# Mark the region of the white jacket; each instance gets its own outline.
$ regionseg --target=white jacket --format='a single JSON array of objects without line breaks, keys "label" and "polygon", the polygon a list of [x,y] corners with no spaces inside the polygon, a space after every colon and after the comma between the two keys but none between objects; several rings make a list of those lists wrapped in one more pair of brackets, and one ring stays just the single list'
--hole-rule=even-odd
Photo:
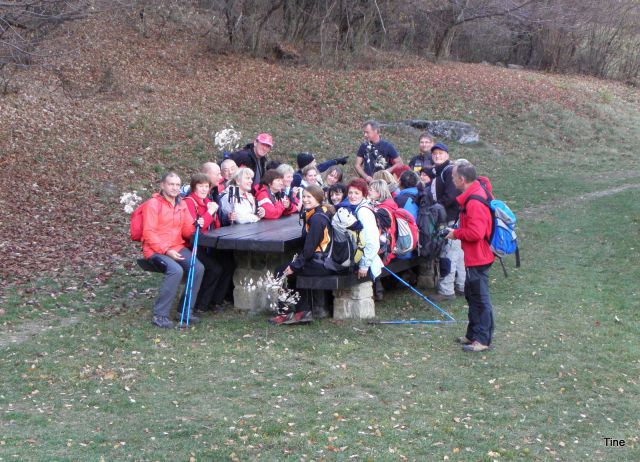
[{"label": "white jacket", "polygon": [[238,194],[237,187],[238,186],[230,185],[223,193],[220,199],[220,203],[224,214],[227,216],[233,212],[237,213],[235,222],[240,224],[257,222],[260,218],[256,214],[256,205],[254,196],[248,192],[245,193],[241,191]]}]

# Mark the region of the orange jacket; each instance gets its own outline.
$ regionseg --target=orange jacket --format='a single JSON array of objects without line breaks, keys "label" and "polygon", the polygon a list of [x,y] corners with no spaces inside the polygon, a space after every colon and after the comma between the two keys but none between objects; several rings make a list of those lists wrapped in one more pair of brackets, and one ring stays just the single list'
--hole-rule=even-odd
[{"label": "orange jacket", "polygon": [[142,247],[144,257],[148,259],[155,253],[164,254],[171,249],[178,251],[187,246],[187,242],[195,231],[194,221],[185,204],[180,198],[176,198],[176,202],[174,206],[160,194],[153,194],[153,200],[143,209],[143,224]]}]

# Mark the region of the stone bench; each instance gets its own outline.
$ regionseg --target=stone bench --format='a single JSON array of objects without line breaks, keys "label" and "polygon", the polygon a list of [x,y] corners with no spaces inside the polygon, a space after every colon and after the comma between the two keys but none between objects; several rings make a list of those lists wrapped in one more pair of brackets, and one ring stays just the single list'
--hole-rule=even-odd
[{"label": "stone bench", "polygon": [[[334,293],[333,312],[334,319],[369,319],[375,317],[375,305],[373,297],[373,285],[369,279],[358,279],[355,273],[320,276],[297,276],[296,281],[296,289],[330,290]],[[396,273],[417,267],[422,259],[415,257],[409,260],[395,259],[388,265],[389,270]],[[380,277],[385,277],[391,274],[383,269]]]}]

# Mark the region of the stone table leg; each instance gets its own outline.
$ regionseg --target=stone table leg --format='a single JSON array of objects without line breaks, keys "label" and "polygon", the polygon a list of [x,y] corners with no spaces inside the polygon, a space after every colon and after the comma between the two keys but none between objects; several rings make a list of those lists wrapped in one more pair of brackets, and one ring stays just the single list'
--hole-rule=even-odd
[{"label": "stone table leg", "polygon": [[274,273],[277,268],[291,261],[293,257],[294,253],[262,253],[243,251],[234,251],[234,255],[236,264],[236,269],[233,276],[234,290],[234,304],[235,308],[252,313],[256,313],[264,311],[268,309],[268,305],[266,291],[257,288],[257,281],[269,271]]},{"label": "stone table leg", "polygon": [[369,319],[375,317],[375,306],[373,298],[373,291],[372,282],[368,280],[367,281],[359,283],[347,289],[343,289],[334,291],[334,319]]}]

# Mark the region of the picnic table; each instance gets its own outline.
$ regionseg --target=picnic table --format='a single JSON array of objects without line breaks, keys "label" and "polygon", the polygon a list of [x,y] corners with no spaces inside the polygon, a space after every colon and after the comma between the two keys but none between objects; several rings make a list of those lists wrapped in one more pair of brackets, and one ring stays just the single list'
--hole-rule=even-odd
[{"label": "picnic table", "polygon": [[257,281],[269,271],[273,273],[276,268],[291,261],[296,253],[301,250],[303,245],[302,232],[302,224],[298,216],[295,215],[274,220],[261,220],[255,223],[239,224],[222,227],[212,231],[202,232],[199,238],[199,245],[223,250],[232,250],[236,263],[236,270],[233,277],[234,286],[234,304],[236,308],[251,311],[256,311],[262,309],[265,302],[260,296],[264,295],[256,288]]}]

